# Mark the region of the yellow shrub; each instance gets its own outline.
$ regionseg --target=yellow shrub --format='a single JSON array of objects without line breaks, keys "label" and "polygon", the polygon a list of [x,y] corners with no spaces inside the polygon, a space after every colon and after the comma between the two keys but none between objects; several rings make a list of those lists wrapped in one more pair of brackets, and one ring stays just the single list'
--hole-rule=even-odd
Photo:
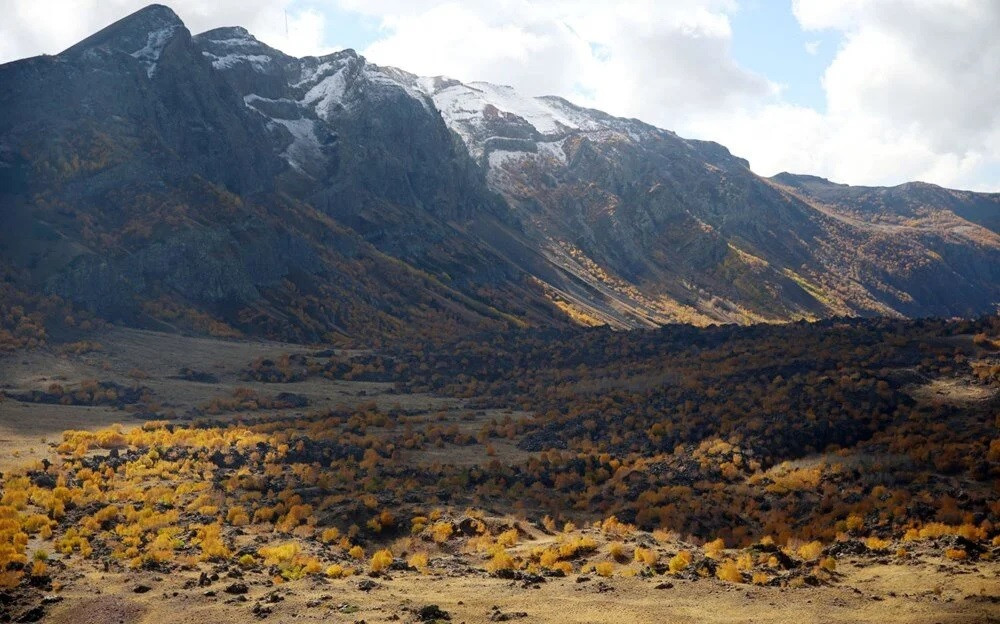
[{"label": "yellow shrub", "polygon": [[919,530],[919,539],[936,539],[953,532],[953,529],[947,525],[938,522],[934,522],[926,525]]},{"label": "yellow shrub", "polygon": [[426,553],[416,553],[409,557],[407,562],[409,566],[415,568],[423,573],[428,569],[429,560]]},{"label": "yellow shrub", "polygon": [[816,559],[822,554],[822,544],[816,540],[802,545],[798,548],[797,552],[800,558],[807,561],[811,561]]},{"label": "yellow shrub", "polygon": [[503,532],[496,537],[496,542],[502,546],[507,547],[515,545],[518,539],[518,533],[517,529],[510,529]]},{"label": "yellow shrub", "polygon": [[11,589],[17,587],[20,583],[24,573],[20,571],[6,571],[4,572],[0,572],[0,589]]},{"label": "yellow shrub", "polygon": [[751,553],[747,552],[742,552],[737,559],[737,565],[740,570],[750,570],[753,565],[753,559]]},{"label": "yellow shrub", "polygon": [[454,530],[450,522],[439,522],[434,524],[431,530],[433,540],[438,543],[445,543],[451,536]]},{"label": "yellow shrub", "polygon": [[884,540],[875,536],[871,536],[865,539],[865,545],[869,550],[876,551],[882,551],[887,549],[892,543],[888,540]]},{"label": "yellow shrub", "polygon": [[198,542],[201,549],[201,559],[204,561],[219,560],[229,559],[231,552],[221,539],[221,526],[217,524],[212,524],[203,526],[197,529],[196,533]]},{"label": "yellow shrub", "polygon": [[986,539],[987,535],[987,531],[983,528],[977,527],[975,525],[966,523],[958,527],[957,534],[971,541],[977,541]]},{"label": "yellow shrub", "polygon": [[559,552],[550,548],[546,548],[538,552],[538,559],[540,565],[546,568],[550,568],[559,561]]},{"label": "yellow shrub", "polygon": [[372,572],[379,572],[388,568],[393,563],[393,556],[390,550],[384,549],[376,552],[372,557],[370,563],[370,568]]},{"label": "yellow shrub", "polygon": [[833,557],[829,556],[824,558],[820,561],[820,567],[827,570],[833,572],[836,568],[836,561]]},{"label": "yellow shrub", "polygon": [[627,559],[624,543],[619,541],[609,543],[608,550],[610,556],[616,560],[621,561]]},{"label": "yellow shrub", "polygon": [[582,553],[590,552],[596,549],[597,545],[595,540],[588,536],[581,536],[562,543],[559,547],[559,552],[560,558],[570,558]]},{"label": "yellow shrub", "polygon": [[754,572],[752,576],[752,583],[755,585],[766,585],[771,579],[771,577],[765,573],[761,572]]},{"label": "yellow shrub", "polygon": [[864,521],[862,516],[856,514],[852,514],[847,517],[846,523],[846,528],[853,531],[860,530],[864,525]]},{"label": "yellow shrub", "polygon": [[363,548],[359,545],[353,545],[348,551],[349,556],[353,558],[358,560],[363,559],[365,554]]},{"label": "yellow shrub", "polygon": [[565,574],[571,574],[573,571],[573,567],[571,563],[564,561],[560,561],[551,565],[550,568],[553,570],[557,570],[561,571]]},{"label": "yellow shrub", "polygon": [[300,546],[295,542],[286,542],[273,546],[265,546],[258,549],[258,554],[264,558],[264,565],[277,565],[291,561],[300,553]]},{"label": "yellow shrub", "polygon": [[958,561],[967,559],[967,552],[962,549],[949,548],[945,552],[945,556],[950,559]]},{"label": "yellow shrub", "polygon": [[249,524],[250,520],[249,516],[244,508],[238,506],[229,508],[227,515],[227,522],[234,526],[244,526]]},{"label": "yellow shrub", "polygon": [[669,532],[662,529],[657,529],[652,532],[652,537],[659,543],[665,543],[670,541],[676,537]]},{"label": "yellow shrub", "polygon": [[611,561],[600,562],[594,565],[594,572],[603,577],[611,577],[613,573],[614,569],[614,565]]},{"label": "yellow shrub", "polygon": [[639,547],[634,550],[633,557],[636,562],[646,565],[654,565],[657,561],[657,555],[653,550]]},{"label": "yellow shrub", "polygon": [[736,561],[731,559],[727,559],[720,564],[716,570],[716,574],[717,578],[728,582],[739,583],[743,580]]},{"label": "yellow shrub", "polygon": [[34,514],[25,518],[22,523],[22,527],[24,531],[30,534],[40,533],[45,528],[51,528],[52,523],[46,515],[40,514]]},{"label": "yellow shrub", "polygon": [[692,554],[688,551],[681,551],[671,558],[668,564],[669,571],[672,573],[680,572],[689,566],[692,560]]},{"label": "yellow shrub", "polygon": [[706,555],[707,556],[714,559],[718,558],[725,547],[724,539],[719,538],[703,545],[703,549]]},{"label": "yellow shrub", "polygon": [[279,512],[275,507],[261,507],[254,510],[253,520],[255,523],[260,522],[271,522]]},{"label": "yellow shrub", "polygon": [[620,522],[614,514],[603,521],[600,527],[603,533],[615,535],[621,537],[627,536],[635,531],[635,526]]},{"label": "yellow shrub", "polygon": [[344,578],[353,574],[353,570],[350,568],[346,568],[338,564],[332,564],[325,571],[326,575],[331,578]]},{"label": "yellow shrub", "polygon": [[517,560],[500,547],[493,549],[492,558],[487,562],[486,566],[487,570],[494,572],[507,569],[515,569],[519,568]]}]

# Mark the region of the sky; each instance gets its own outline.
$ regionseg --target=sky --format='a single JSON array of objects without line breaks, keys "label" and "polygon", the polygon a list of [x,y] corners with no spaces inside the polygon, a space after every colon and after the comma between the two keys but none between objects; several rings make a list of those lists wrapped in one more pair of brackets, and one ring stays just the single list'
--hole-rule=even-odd
[{"label": "sky", "polygon": [[[397,66],[413,73],[508,84],[529,95],[560,95],[576,103],[655,124],[686,137],[718,141],[749,161],[752,169],[763,176],[788,171],[817,175],[848,184],[889,185],[918,180],[970,190],[1000,191],[1000,35],[1000,0],[501,0],[177,0],[169,3],[194,34],[218,26],[242,25],[271,46],[297,56],[320,55],[351,46],[375,63]],[[3,0],[0,4],[0,63],[43,53],[53,54],[145,4],[140,0]]]}]

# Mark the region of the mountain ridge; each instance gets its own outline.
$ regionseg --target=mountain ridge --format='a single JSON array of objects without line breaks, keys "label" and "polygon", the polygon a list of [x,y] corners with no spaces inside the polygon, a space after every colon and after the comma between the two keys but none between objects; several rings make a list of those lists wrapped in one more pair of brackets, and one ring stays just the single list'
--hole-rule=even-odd
[{"label": "mountain ridge", "polygon": [[[150,5],[54,56],[35,57],[0,66],[0,78],[15,87],[0,99],[0,196],[5,214],[35,234],[24,237],[0,234],[0,255],[21,287],[59,295],[104,315],[135,322],[164,296],[243,331],[279,332],[294,297],[316,297],[316,311],[297,313],[293,337],[366,333],[365,323],[330,320],[334,294],[359,309],[379,309],[396,331],[447,309],[447,322],[481,328],[514,324],[607,324],[618,328],[651,327],[667,323],[755,322],[821,318],[835,315],[962,316],[994,311],[1000,298],[1000,196],[909,184],[887,189],[839,185],[816,177],[784,173],[763,179],[721,144],[688,139],[649,124],[574,105],[560,96],[524,97],[508,86],[425,77],[371,63],[351,49],[319,57],[294,58],[268,46],[241,27],[222,27],[192,36],[168,6]],[[380,280],[395,282],[414,272],[437,284],[396,292],[388,305]],[[369,282],[362,297],[344,271],[359,255],[383,267],[374,273],[347,272]],[[242,251],[248,244],[273,260],[274,270],[264,270]],[[210,295],[196,277],[201,270],[218,276],[219,288]],[[167,250],[195,249],[193,262]],[[314,224],[291,232],[288,223]],[[448,304],[426,306],[443,295]]]}]

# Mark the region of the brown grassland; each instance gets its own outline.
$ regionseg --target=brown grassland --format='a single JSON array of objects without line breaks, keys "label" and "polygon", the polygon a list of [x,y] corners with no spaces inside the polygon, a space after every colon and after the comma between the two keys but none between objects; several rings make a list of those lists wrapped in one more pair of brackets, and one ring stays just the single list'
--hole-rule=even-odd
[{"label": "brown grassland", "polygon": [[97,324],[57,341],[23,319],[6,319],[8,352],[0,357],[0,621],[107,622],[301,621],[800,622],[992,622],[1000,620],[1000,321],[993,317],[972,321],[843,320],[775,326],[689,328],[623,333],[604,330],[532,331],[404,343],[375,351],[331,349],[257,340],[190,337]]}]

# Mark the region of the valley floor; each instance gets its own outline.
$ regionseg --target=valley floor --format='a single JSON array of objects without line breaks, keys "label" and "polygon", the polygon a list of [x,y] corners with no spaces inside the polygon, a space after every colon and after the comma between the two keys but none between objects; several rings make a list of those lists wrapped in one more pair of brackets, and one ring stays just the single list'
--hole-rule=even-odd
[{"label": "valley floor", "polygon": [[[41,620],[61,624],[131,624],[169,622],[380,622],[448,620],[454,622],[586,622],[971,623],[1000,622],[1000,561],[985,556],[976,561],[946,558],[939,549],[915,545],[904,555],[839,556],[835,572],[822,575],[818,586],[763,586],[689,574],[651,573],[629,560],[608,577],[597,574],[584,557],[567,576],[520,576],[504,579],[483,569],[486,556],[460,541],[442,546],[423,573],[405,565],[372,575],[363,572],[341,579],[317,575],[282,583],[261,566],[248,570],[228,562],[181,565],[169,571],[125,568],[102,559],[49,554],[50,583],[6,595],[5,613],[21,622]],[[124,386],[142,385],[154,399],[139,404],[172,422],[228,423],[238,417],[236,412],[207,413],[206,404],[246,389],[271,396],[286,392],[304,398],[306,407],[262,407],[251,414],[262,420],[302,416],[308,411],[373,405],[382,410],[402,409],[424,424],[448,426],[474,434],[485,420],[524,415],[516,411],[471,409],[465,399],[398,393],[390,383],[347,381],[313,377],[292,383],[262,383],[247,379],[244,370],[251,361],[279,358],[290,352],[319,354],[321,350],[280,343],[184,337],[116,327],[95,337],[93,348],[76,354],[52,347],[0,356],[0,383],[7,396],[0,404],[0,470],[4,475],[20,466],[57,457],[53,451],[64,430],[98,431],[120,422],[125,433],[144,424],[143,414],[130,414],[130,406],[48,404],[18,400],[15,396],[92,379]],[[516,447],[516,440],[496,439],[488,453],[479,445],[437,444],[402,450],[397,460],[413,467],[450,463],[460,466],[478,466],[497,461],[515,464],[539,455]],[[558,546],[561,536],[519,516],[500,513],[492,522],[518,528],[518,541],[509,552],[527,560],[534,549]],[[666,538],[635,530],[622,539],[627,550],[648,546],[663,563],[680,550],[700,548],[673,536]],[[920,390],[935,400],[982,401],[988,391],[939,383]],[[254,525],[232,532],[233,548],[271,543],[271,533]],[[612,538],[586,524],[572,534],[594,537],[598,553],[607,550]],[[182,368],[208,374],[203,381],[185,380]],[[32,537],[28,552],[42,547],[37,537]]]},{"label": "valley floor", "polygon": [[[166,575],[144,573],[112,574],[86,568],[59,593],[63,600],[52,607],[46,620],[57,624],[224,623],[250,621],[258,604],[270,609],[266,622],[406,622],[419,620],[419,609],[435,604],[457,623],[508,621],[565,623],[696,623],[857,624],[983,624],[1000,620],[1000,565],[960,566],[934,558],[903,564],[845,565],[835,585],[797,589],[735,585],[713,579],[677,580],[666,578],[602,578],[591,575],[589,581],[579,583],[580,575],[549,579],[537,586],[498,579],[486,575],[393,573],[391,579],[377,578],[373,589],[359,589],[369,579],[300,581],[275,588],[266,581],[251,586],[247,594],[235,597],[224,592],[228,579],[213,584],[212,588],[186,587],[200,577],[195,571]],[[135,594],[138,586],[150,587],[147,593]]]}]

